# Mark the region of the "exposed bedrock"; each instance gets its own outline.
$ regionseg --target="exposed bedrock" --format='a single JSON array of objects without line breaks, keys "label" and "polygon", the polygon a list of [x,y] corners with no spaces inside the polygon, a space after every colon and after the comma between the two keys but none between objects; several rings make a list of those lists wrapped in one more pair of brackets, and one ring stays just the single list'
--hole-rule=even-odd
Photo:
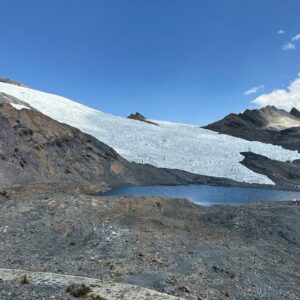
[{"label": "exposed bedrock", "polygon": [[300,124],[299,111],[293,108],[290,113],[272,106],[268,106],[261,109],[249,110],[239,114],[229,114],[223,119],[203,127],[220,133],[231,135],[251,141],[259,141],[264,143],[268,143],[281,146],[287,149],[300,151]]},{"label": "exposed bedrock", "polygon": [[277,187],[284,187],[292,189],[300,189],[300,160],[296,160],[292,162],[282,162],[274,160],[269,159],[265,157],[254,153],[249,152],[245,152],[241,154],[243,154],[245,158],[241,163],[247,167],[255,172],[263,174],[267,176],[275,183]]}]

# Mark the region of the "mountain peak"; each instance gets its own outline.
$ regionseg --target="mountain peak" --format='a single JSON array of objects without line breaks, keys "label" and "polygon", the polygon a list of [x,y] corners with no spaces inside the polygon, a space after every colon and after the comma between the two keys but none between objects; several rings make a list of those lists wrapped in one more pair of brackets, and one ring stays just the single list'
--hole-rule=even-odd
[{"label": "mountain peak", "polygon": [[[262,108],[250,110],[249,108],[242,113],[236,114],[228,114],[225,118],[207,126],[205,128],[221,132],[224,130],[224,126],[229,127],[243,128],[268,129],[278,131],[293,127],[300,127],[300,112],[295,109],[294,108],[293,113],[289,113],[283,109],[279,109],[274,106],[267,106]],[[299,117],[296,116],[298,111]]]},{"label": "mountain peak", "polygon": [[258,109],[246,109],[243,113],[235,114],[229,114],[224,118],[214,123],[208,125],[204,128],[212,130],[221,133],[230,135],[252,141],[259,141],[265,143],[280,145],[288,149],[295,150],[295,149],[299,150],[300,122],[300,112],[295,108],[292,109],[290,113],[282,109],[279,109],[274,106],[268,106]]},{"label": "mountain peak", "polygon": [[290,114],[298,118],[300,118],[300,111],[294,107],[293,107],[290,112]]},{"label": "mountain peak", "polygon": [[135,114],[131,114],[126,118],[131,119],[144,122],[154,125],[159,125],[146,119],[141,113],[137,112]]}]

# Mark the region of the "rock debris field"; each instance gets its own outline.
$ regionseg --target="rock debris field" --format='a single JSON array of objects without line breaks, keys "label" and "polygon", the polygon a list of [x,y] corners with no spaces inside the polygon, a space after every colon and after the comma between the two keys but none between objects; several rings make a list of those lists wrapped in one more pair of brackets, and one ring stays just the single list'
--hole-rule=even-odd
[{"label": "rock debris field", "polygon": [[[300,270],[300,206],[287,202],[258,203],[240,206],[221,206],[203,207],[195,205],[184,199],[166,199],[155,197],[101,197],[53,193],[7,200],[0,203],[0,266],[0,293],[1,299],[73,299],[82,284],[86,284],[88,291],[84,297],[91,297],[85,299],[134,299],[130,294],[138,295],[138,299],[172,299],[167,295],[184,299],[300,299]],[[93,278],[88,282],[83,277]]]}]

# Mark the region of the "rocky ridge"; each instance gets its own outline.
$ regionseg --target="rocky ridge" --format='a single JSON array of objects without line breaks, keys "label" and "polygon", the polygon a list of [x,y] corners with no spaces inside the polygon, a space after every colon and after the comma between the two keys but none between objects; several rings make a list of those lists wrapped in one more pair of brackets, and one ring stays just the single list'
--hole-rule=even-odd
[{"label": "rocky ridge", "polygon": [[[283,148],[300,151],[300,112],[294,107],[289,113],[284,110],[272,106],[268,106],[261,109],[248,110],[239,114],[230,114],[223,119],[204,127],[223,134],[231,135],[252,141],[258,141],[282,146]],[[240,162],[255,172],[267,175],[276,185],[288,187],[292,189],[300,189],[300,163],[298,159],[291,162],[281,162],[270,159],[260,155],[248,152],[243,152],[244,160]]]},{"label": "rocky ridge", "polygon": [[148,120],[141,114],[138,112],[134,113],[136,114],[130,114],[127,118],[139,121],[145,122],[149,124],[156,125],[158,126],[158,124]]},{"label": "rocky ridge", "polygon": [[8,78],[2,77],[0,77],[0,82],[6,83],[22,87],[26,87],[28,86],[20,82],[12,80]]},{"label": "rocky ridge", "polygon": [[287,149],[300,151],[300,122],[299,113],[295,108],[289,113],[284,110],[272,106],[268,106],[261,109],[247,110],[239,114],[230,114],[221,120],[205,126],[204,128],[212,130],[221,133],[245,139],[251,141],[259,141],[264,143],[268,143],[281,146]]}]

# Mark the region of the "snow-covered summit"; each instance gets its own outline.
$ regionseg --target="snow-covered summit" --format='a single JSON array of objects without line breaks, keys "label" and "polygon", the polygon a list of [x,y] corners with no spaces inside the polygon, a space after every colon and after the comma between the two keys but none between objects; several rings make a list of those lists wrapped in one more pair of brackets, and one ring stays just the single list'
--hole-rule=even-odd
[{"label": "snow-covered summit", "polygon": [[243,158],[241,152],[250,151],[267,157],[271,159],[282,161],[291,161],[300,158],[300,154],[296,151],[285,150],[281,147],[257,142],[251,142],[235,137],[219,134],[209,130],[200,128],[195,125],[180,124],[160,121],[155,121],[159,126],[154,125],[108,114],[88,107],[63,97],[27,88],[0,82],[0,91],[13,96],[25,102],[36,109],[56,120],[77,128],[93,136],[112,147],[120,154],[131,162],[148,163],[160,167],[184,170],[190,172],[204,175],[228,178],[241,182],[269,184],[273,183],[267,176],[253,172],[239,163]]}]

